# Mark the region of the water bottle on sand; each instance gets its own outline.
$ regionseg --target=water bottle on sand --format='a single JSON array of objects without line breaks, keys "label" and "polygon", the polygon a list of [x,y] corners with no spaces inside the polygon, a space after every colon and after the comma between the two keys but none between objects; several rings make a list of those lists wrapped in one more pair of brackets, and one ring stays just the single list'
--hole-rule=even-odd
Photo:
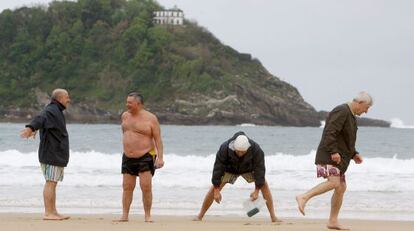
[{"label": "water bottle on sand", "polygon": [[251,217],[258,213],[264,206],[266,202],[262,197],[257,197],[259,198],[254,201],[253,202],[250,198],[243,203],[243,207],[246,212],[247,216],[250,217]]}]

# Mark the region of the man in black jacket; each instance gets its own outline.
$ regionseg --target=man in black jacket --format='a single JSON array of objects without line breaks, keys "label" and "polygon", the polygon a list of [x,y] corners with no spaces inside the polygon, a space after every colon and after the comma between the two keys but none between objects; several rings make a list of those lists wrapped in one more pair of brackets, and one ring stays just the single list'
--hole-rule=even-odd
[{"label": "man in black jacket", "polygon": [[35,137],[37,130],[40,130],[40,143],[38,153],[42,171],[46,181],[43,192],[45,211],[43,218],[45,220],[62,220],[67,219],[70,217],[59,214],[56,209],[56,190],[57,182],[63,180],[64,167],[67,166],[69,159],[69,139],[66,127],[65,118],[63,112],[70,102],[69,93],[63,89],[55,89],[52,93],[52,99],[49,105],[27,125],[25,129],[21,131],[20,137],[24,138]]},{"label": "man in black jacket", "polygon": [[202,219],[214,200],[220,204],[222,197],[220,192],[227,182],[228,183],[233,184],[240,175],[249,183],[255,182],[255,190],[250,195],[252,201],[256,200],[259,195],[259,191],[261,191],[266,202],[267,207],[269,211],[272,222],[276,222],[277,220],[274,210],[272,195],[268,185],[265,179],[265,164],[264,153],[257,143],[246,136],[244,132],[236,132],[234,136],[222,144],[217,152],[212,177],[212,184],[213,184],[205,197],[201,210],[195,220],[202,220]]},{"label": "man in black jacket", "polygon": [[360,164],[363,160],[360,154],[356,151],[355,147],[357,128],[357,124],[355,116],[359,116],[363,113],[367,113],[369,108],[373,103],[372,97],[365,92],[361,92],[350,103],[339,105],[330,112],[326,121],[321,141],[316,154],[315,163],[317,166],[317,177],[323,177],[328,180],[316,186],[304,194],[296,196],[299,211],[305,216],[304,209],[307,201],[316,196],[331,190],[335,190],[331,200],[331,210],[327,228],[339,230],[346,229],[339,224],[338,217],[346,187],[345,173],[352,158],[356,164]]}]

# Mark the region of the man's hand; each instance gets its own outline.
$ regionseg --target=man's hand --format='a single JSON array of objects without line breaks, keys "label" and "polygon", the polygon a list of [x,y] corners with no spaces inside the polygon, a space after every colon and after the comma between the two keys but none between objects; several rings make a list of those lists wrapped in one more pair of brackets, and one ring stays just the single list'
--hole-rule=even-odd
[{"label": "man's hand", "polygon": [[158,169],[163,167],[164,166],[164,162],[162,158],[157,158],[155,162],[155,167]]},{"label": "man's hand", "polygon": [[214,188],[214,199],[219,205],[222,199],[222,197],[219,189]]},{"label": "man's hand", "polygon": [[335,153],[331,155],[331,157],[332,161],[333,161],[337,164],[339,164],[341,161],[341,157],[339,153]]},{"label": "man's hand", "polygon": [[255,189],[250,195],[251,200],[254,201],[257,199],[258,199],[259,193],[259,189]]},{"label": "man's hand", "polygon": [[360,154],[356,154],[353,158],[354,162],[357,164],[361,164],[363,161],[363,159],[361,155]]},{"label": "man's hand", "polygon": [[36,130],[34,133],[30,127],[28,127],[24,129],[20,132],[20,137],[23,138],[28,138],[32,137],[34,140],[36,135]]}]

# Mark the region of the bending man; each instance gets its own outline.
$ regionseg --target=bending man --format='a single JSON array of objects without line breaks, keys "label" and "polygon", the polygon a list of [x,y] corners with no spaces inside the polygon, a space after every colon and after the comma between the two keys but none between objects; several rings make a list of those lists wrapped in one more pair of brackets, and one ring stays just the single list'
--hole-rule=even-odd
[{"label": "bending man", "polygon": [[233,137],[223,143],[217,153],[212,176],[212,185],[204,199],[201,210],[195,220],[201,221],[214,200],[218,203],[223,199],[220,192],[227,183],[233,184],[240,175],[249,183],[255,182],[255,188],[250,195],[252,201],[257,199],[259,195],[259,191],[261,191],[266,203],[270,216],[272,222],[276,222],[277,220],[274,210],[272,195],[268,185],[265,179],[265,162],[264,153],[257,143],[246,136],[244,132],[238,132],[233,135]]}]

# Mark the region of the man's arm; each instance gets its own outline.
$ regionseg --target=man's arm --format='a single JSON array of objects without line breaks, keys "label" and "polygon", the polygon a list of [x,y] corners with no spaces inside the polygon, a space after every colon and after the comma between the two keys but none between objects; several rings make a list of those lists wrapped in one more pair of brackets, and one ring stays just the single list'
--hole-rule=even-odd
[{"label": "man's arm", "polygon": [[265,165],[265,159],[263,150],[261,149],[259,145],[256,144],[253,150],[253,159],[254,173],[255,183],[256,189],[261,189],[265,183],[265,170],[266,172]]},{"label": "man's arm", "polygon": [[355,148],[355,145],[353,149],[354,154],[353,154],[352,158],[355,162],[357,164],[361,164],[363,162],[363,158],[362,157],[359,153]]},{"label": "man's arm", "polygon": [[223,143],[220,147],[216,155],[216,159],[214,164],[212,176],[212,183],[214,187],[213,191],[214,199],[217,203],[220,203],[222,198],[220,191],[221,180],[225,172],[225,165],[228,151],[228,147],[227,143]]},{"label": "man's arm", "polygon": [[154,141],[157,151],[157,158],[155,162],[156,169],[157,168],[162,168],[164,164],[163,155],[163,145],[161,137],[160,125],[157,118],[154,115],[153,128],[153,137]]},{"label": "man's arm", "polygon": [[126,132],[125,131],[125,129],[123,125],[122,127],[124,120],[125,120],[127,116],[127,112],[126,111],[122,113],[121,116],[121,123],[122,133]]},{"label": "man's arm", "polygon": [[360,164],[364,161],[363,160],[362,156],[358,153],[356,153],[353,157],[352,159],[354,160],[356,164]]},{"label": "man's arm", "polygon": [[347,117],[347,112],[344,110],[335,109],[330,113],[329,117],[330,116],[329,120],[326,125],[325,131],[325,135],[323,138],[324,145],[327,149],[327,150],[331,155],[331,159],[338,164],[340,163],[341,159],[340,153],[339,152],[337,138],[339,134],[342,130]]},{"label": "man's arm", "polygon": [[46,120],[45,110],[43,112],[35,117],[29,124],[24,127],[27,127],[20,132],[20,136],[23,138],[27,138],[31,137],[35,138],[36,132],[38,130],[43,127]]},{"label": "man's arm", "polygon": [[227,143],[221,145],[216,155],[215,163],[214,164],[212,176],[212,184],[214,185],[215,189],[218,189],[220,187],[221,183],[221,178],[223,177],[225,170],[225,165],[227,153]]},{"label": "man's arm", "polygon": [[257,199],[259,194],[260,189],[264,186],[265,182],[265,162],[264,153],[263,151],[258,144],[255,144],[255,145],[252,150],[253,158],[253,168],[254,166],[253,174],[255,181],[255,188],[251,194],[250,195],[251,200],[253,201]]}]

